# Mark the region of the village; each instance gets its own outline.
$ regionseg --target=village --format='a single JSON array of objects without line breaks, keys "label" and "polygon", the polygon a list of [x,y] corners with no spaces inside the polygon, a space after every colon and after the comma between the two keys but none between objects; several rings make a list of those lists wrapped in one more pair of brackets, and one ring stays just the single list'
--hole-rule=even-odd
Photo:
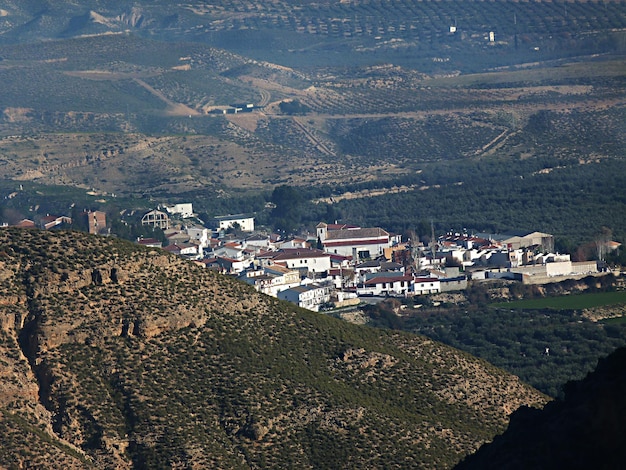
[{"label": "village", "polygon": [[471,280],[507,279],[527,284],[540,284],[597,274],[607,269],[598,261],[572,262],[569,254],[554,253],[554,237],[550,234],[535,232],[522,235],[447,233],[426,246],[415,240],[406,240],[379,227],[361,227],[356,225],[320,222],[316,227],[316,232],[298,237],[287,237],[255,230],[254,216],[243,214],[215,217],[207,226],[192,224],[193,212],[191,203],[148,212],[141,223],[157,226],[163,230],[169,243],[165,246],[155,239],[138,239],[138,244],[160,248],[222,273],[235,276],[265,294],[289,301],[309,310],[317,311],[359,304],[365,297],[409,297],[465,289]]},{"label": "village", "polygon": [[[536,232],[515,235],[449,232],[436,238],[434,234],[427,246],[417,240],[406,240],[379,227],[363,227],[347,224],[319,222],[315,233],[288,237],[255,229],[254,215],[241,214],[221,216],[204,223],[194,214],[191,202],[151,210],[141,217],[142,225],[162,230],[167,241],[142,237],[135,240],[139,245],[161,249],[202,266],[239,279],[253,286],[259,292],[291,302],[309,310],[318,311],[357,305],[364,300],[385,297],[409,297],[463,290],[469,283],[502,279],[528,284],[541,284],[602,274],[608,269],[601,261],[572,262],[569,254],[554,253],[554,237],[546,233]],[[107,234],[106,214],[100,211],[86,211],[81,216],[89,233]],[[51,229],[69,222],[68,217],[46,216],[39,221],[39,228]],[[33,221],[24,220],[15,226],[28,228],[37,226]],[[620,245],[608,240],[603,248],[607,251],[615,249]]]}]

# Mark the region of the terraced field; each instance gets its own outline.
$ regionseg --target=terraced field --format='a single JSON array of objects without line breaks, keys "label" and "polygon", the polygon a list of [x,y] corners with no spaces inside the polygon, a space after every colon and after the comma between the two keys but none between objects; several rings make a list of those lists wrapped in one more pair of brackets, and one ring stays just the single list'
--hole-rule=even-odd
[{"label": "terraced field", "polygon": [[[269,191],[281,184],[315,188],[317,200],[341,199],[342,193],[388,194],[394,187],[429,188],[476,184],[485,172],[528,178],[551,171],[624,158],[626,7],[625,2],[509,2],[365,0],[357,2],[228,2],[155,5],[138,3],[131,11],[124,2],[67,4],[65,17],[56,15],[63,8],[48,10],[37,23],[24,20],[34,13],[26,3],[8,8],[0,45],[0,111],[0,178],[70,186],[134,197],[198,197],[209,211],[222,196]],[[254,104],[253,113],[215,115],[235,103]]]}]

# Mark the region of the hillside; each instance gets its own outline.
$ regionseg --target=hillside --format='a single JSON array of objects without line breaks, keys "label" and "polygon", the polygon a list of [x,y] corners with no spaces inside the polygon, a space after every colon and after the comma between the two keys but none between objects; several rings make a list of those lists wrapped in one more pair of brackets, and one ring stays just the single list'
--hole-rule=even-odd
[{"label": "hillside", "polygon": [[66,468],[326,468],[447,468],[504,429],[508,414],[522,405],[543,405],[546,398],[517,379],[475,358],[422,337],[356,326],[296,308],[261,295],[242,284],[156,250],[147,250],[118,240],[75,233],[1,229],[0,234],[1,331],[0,356],[0,462],[7,467]]},{"label": "hillside", "polygon": [[[426,0],[418,2],[398,0],[260,2],[133,2],[88,0],[83,2],[4,1],[0,10],[0,182],[6,197],[22,186],[26,189],[0,206],[0,223],[65,211],[72,205],[115,212],[153,208],[155,203],[192,202],[197,212],[212,215],[257,211],[259,225],[273,225],[264,205],[273,189],[282,185],[297,186],[308,200],[325,201],[302,211],[312,216],[299,227],[315,225],[322,218],[378,226],[401,233],[433,220],[437,231],[465,227],[487,232],[540,230],[581,243],[590,241],[603,226],[612,229],[618,241],[624,242],[626,223],[623,217],[626,135],[623,131],[625,103],[626,2],[587,2]],[[78,190],[69,198],[39,197],[54,185]],[[254,105],[249,112],[235,112],[234,104]],[[131,201],[119,208],[121,196]]]},{"label": "hillside", "polygon": [[[442,178],[422,177],[422,173],[443,163],[473,163],[469,173],[485,159],[504,159],[528,179],[535,171],[569,168],[622,157],[625,142],[622,134],[626,8],[623,2],[578,2],[570,7],[550,2],[469,2],[464,0],[409,2],[404,0],[343,2],[207,2],[117,2],[88,1],[82,2],[57,1],[42,8],[40,2],[5,2],[0,15],[0,84],[4,89],[0,102],[0,177],[90,188],[117,194],[177,194],[192,191],[239,188],[267,189],[279,184],[308,185],[380,182],[409,178],[404,184],[426,187],[445,184]],[[235,103],[251,103],[258,107],[253,113],[208,116],[207,112]],[[280,106],[297,100],[307,116],[291,115]],[[494,30],[499,40],[490,43],[484,36]],[[454,182],[470,183],[462,174]],[[458,33],[448,32],[454,23]]]},{"label": "hillside", "polygon": [[555,468],[584,469],[592,468],[607,469],[621,468],[626,457],[626,435],[623,425],[626,414],[623,397],[626,390],[626,349],[622,348],[599,362],[597,368],[584,379],[567,385],[565,398],[548,404],[543,410],[520,409],[512,415],[510,424],[506,432],[455,467],[459,470],[466,469],[491,469],[514,468],[551,469]]}]

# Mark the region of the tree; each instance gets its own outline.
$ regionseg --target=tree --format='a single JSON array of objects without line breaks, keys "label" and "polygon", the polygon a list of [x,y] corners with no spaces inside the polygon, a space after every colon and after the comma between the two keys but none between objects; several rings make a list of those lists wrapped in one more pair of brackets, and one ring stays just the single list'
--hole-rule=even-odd
[{"label": "tree", "polygon": [[303,104],[297,100],[293,100],[289,101],[284,101],[279,104],[279,106],[281,113],[291,115],[297,115],[306,114],[310,109],[309,107]]},{"label": "tree", "polygon": [[595,239],[595,243],[597,259],[603,262],[608,249],[609,243],[612,239],[612,230],[607,227],[602,227],[601,232],[597,235]]},{"label": "tree", "polygon": [[293,187],[286,185],[276,186],[271,197],[271,201],[275,204],[275,208],[271,211],[271,221],[275,229],[283,231],[287,233],[293,232],[297,228],[301,221],[302,217],[302,206],[304,199],[301,191]]},{"label": "tree", "polygon": [[72,225],[72,229],[87,232],[88,230],[88,225],[87,218],[84,211],[80,209],[76,206],[74,206],[71,211]]}]

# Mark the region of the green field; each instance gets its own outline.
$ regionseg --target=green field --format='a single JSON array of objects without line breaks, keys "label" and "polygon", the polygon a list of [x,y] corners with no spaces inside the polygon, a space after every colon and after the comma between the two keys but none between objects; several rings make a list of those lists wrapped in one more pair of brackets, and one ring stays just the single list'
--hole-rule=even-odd
[{"label": "green field", "polygon": [[603,306],[621,304],[626,304],[626,291],[615,292],[595,293],[543,298],[539,299],[532,299],[502,303],[492,304],[499,307],[505,306],[517,309],[552,309],[557,310],[580,309],[599,307]]}]

